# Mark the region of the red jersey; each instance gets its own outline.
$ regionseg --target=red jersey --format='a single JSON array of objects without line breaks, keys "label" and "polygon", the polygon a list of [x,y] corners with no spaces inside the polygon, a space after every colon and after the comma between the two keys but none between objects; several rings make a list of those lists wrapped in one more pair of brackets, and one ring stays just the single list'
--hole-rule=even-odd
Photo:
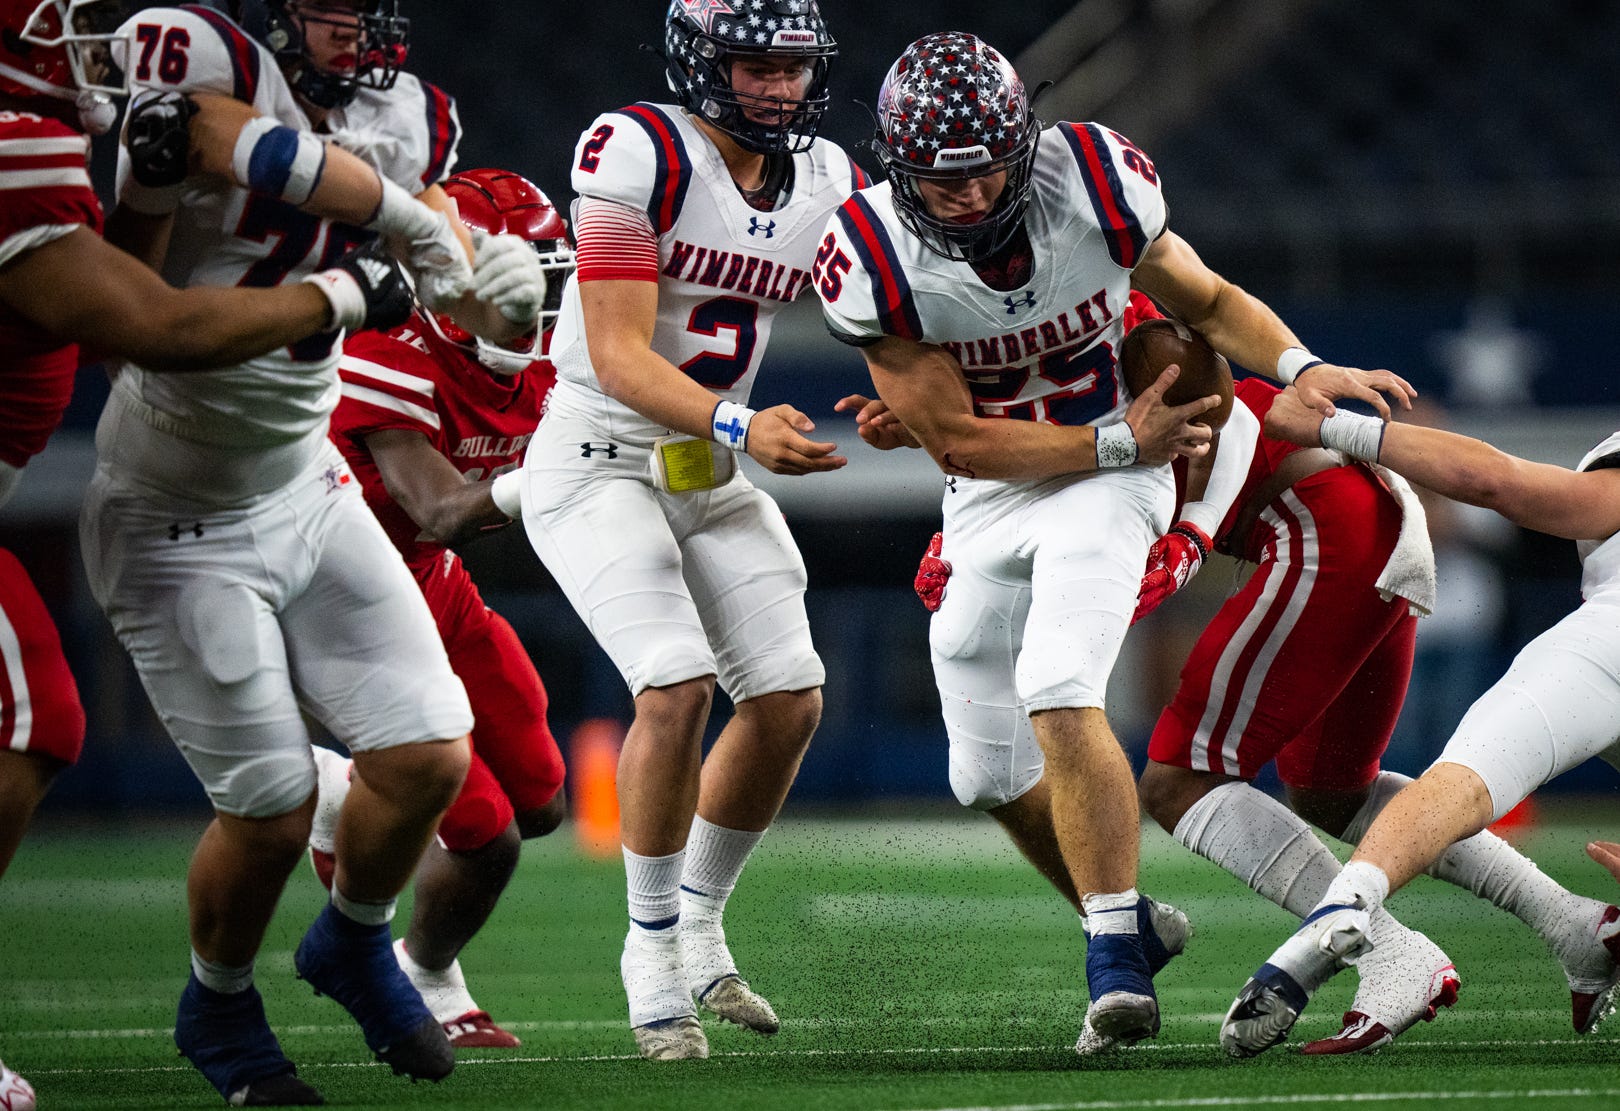
[{"label": "red jersey", "polygon": [[[0,266],[64,234],[82,224],[99,234],[104,216],[88,175],[89,138],[58,121],[27,113],[0,110]],[[43,448],[70,401],[79,350],[0,303],[0,460],[18,469]]]},{"label": "red jersey", "polygon": [[543,403],[556,378],[549,361],[537,360],[518,375],[503,376],[483,366],[463,348],[442,339],[416,314],[405,324],[389,332],[364,332],[347,339],[339,365],[342,397],[331,419],[330,435],[361,482],[365,498],[419,581],[444,558],[444,545],[421,538],[421,530],[387,492],[378,469],[363,441],[368,434],[389,428],[418,431],[470,481],[483,480],[516,467],[540,419]]}]

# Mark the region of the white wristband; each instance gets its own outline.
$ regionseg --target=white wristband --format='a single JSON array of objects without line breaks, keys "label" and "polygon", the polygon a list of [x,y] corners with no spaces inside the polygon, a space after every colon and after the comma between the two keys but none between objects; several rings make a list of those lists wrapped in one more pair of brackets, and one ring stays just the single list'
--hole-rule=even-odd
[{"label": "white wristband", "polygon": [[1341,451],[1353,458],[1368,462],[1378,462],[1386,423],[1375,417],[1340,411],[1322,421],[1319,432],[1322,445],[1326,448]]},{"label": "white wristband", "polygon": [[521,488],[521,471],[513,470],[501,474],[492,479],[490,494],[497,508],[509,518],[516,520],[522,518]]},{"label": "white wristband", "polygon": [[1097,427],[1095,437],[1098,469],[1125,467],[1136,463],[1138,456],[1138,446],[1132,430],[1127,422],[1121,421],[1115,423]]},{"label": "white wristband", "polygon": [[711,424],[714,441],[737,451],[745,451],[749,426],[756,412],[746,406],[723,400],[718,402],[712,415]]},{"label": "white wristband", "polygon": [[1310,367],[1323,364],[1323,361],[1304,347],[1289,347],[1279,356],[1276,369],[1276,378],[1286,385],[1292,384],[1302,371]]},{"label": "white wristband", "polygon": [[330,328],[357,329],[364,325],[367,315],[367,304],[364,294],[355,278],[342,269],[330,269],[311,274],[301,279],[304,283],[312,284],[326,296],[331,308]]},{"label": "white wristband", "polygon": [[390,179],[379,174],[382,194],[377,210],[364,227],[386,235],[393,235],[409,241],[431,238],[437,230],[436,212]]}]

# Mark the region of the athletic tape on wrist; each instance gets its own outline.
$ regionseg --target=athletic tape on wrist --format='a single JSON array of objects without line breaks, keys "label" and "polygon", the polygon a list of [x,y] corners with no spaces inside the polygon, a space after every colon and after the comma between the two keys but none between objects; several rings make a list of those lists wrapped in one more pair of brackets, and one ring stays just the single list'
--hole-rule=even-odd
[{"label": "athletic tape on wrist", "polygon": [[718,402],[712,415],[711,424],[714,440],[737,451],[746,451],[747,436],[751,421],[756,414],[754,410],[739,404],[723,400]]},{"label": "athletic tape on wrist", "polygon": [[1323,364],[1324,360],[1317,357],[1304,347],[1289,347],[1279,357],[1276,369],[1276,376],[1284,385],[1292,384],[1302,371],[1310,367]]},{"label": "athletic tape on wrist", "polygon": [[1322,421],[1319,432],[1323,447],[1341,451],[1353,458],[1368,462],[1378,462],[1386,423],[1375,417],[1340,411]]},{"label": "athletic tape on wrist", "polygon": [[1096,428],[1097,465],[1099,469],[1123,467],[1133,465],[1138,459],[1138,446],[1131,428],[1127,422],[1120,421]]},{"label": "athletic tape on wrist", "polygon": [[305,204],[318,184],[325,167],[326,145],[314,134],[284,126],[272,118],[260,116],[250,120],[239,133],[232,153],[232,170],[238,184],[255,192],[275,197],[293,205]]},{"label": "athletic tape on wrist", "polygon": [[340,269],[329,269],[305,276],[301,281],[313,285],[325,295],[331,308],[330,327],[354,330],[363,326],[367,315],[367,305],[364,293],[353,276]]},{"label": "athletic tape on wrist", "polygon": [[522,516],[521,497],[521,472],[513,470],[499,475],[492,480],[490,494],[497,508],[509,518],[516,520]]}]

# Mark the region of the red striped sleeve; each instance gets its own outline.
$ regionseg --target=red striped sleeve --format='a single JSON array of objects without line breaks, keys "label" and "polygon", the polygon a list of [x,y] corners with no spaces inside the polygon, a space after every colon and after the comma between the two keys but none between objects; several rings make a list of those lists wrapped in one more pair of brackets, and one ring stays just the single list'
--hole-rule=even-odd
[{"label": "red striped sleeve", "polygon": [[645,212],[620,203],[600,198],[582,197],[577,208],[575,228],[578,281],[624,280],[657,281],[659,277],[659,254],[657,238],[650,219]]}]

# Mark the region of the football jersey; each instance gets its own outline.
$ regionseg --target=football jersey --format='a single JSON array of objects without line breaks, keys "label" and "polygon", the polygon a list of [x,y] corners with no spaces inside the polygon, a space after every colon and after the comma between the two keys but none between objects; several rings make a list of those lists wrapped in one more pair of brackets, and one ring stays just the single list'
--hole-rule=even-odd
[{"label": "football jersey", "polygon": [[943,346],[959,360],[978,415],[1069,425],[1098,424],[1122,418],[1130,400],[1116,361],[1132,270],[1167,224],[1157,171],[1145,155],[1125,138],[1095,123],[1064,123],[1043,130],[1034,161],[1029,205],[1023,220],[1034,258],[1029,281],[1011,292],[989,288],[968,263],[938,256],[900,222],[888,181],[858,192],[829,221],[814,262],[814,281],[830,329],[840,340],[860,344],[891,336]]},{"label": "football jersey", "polygon": [[[790,193],[774,211],[764,212],[749,205],[737,188],[717,147],[676,106],[639,103],[598,117],[582,135],[576,147],[571,182],[578,196],[609,200],[646,212],[659,242],[658,310],[651,348],[724,400],[746,404],[778,311],[805,290],[822,229],[829,214],[867,179],[839,146],[817,138],[808,150],[794,155]],[[668,432],[604,393],[587,353],[576,274],[568,280],[550,352],[560,381],[553,402],[559,412],[594,419],[611,438],[646,443]]]},{"label": "football jersey", "polygon": [[[1581,587],[1583,599],[1589,599],[1599,592],[1620,585],[1620,533],[1601,540],[1577,540],[1577,552],[1582,562],[1582,582]],[[1616,432],[1591,451],[1582,459],[1577,471],[1620,465],[1620,432]]]},{"label": "football jersey", "polygon": [[444,545],[422,538],[420,528],[391,497],[364,442],[366,435],[389,428],[420,432],[472,483],[515,468],[541,417],[544,400],[555,379],[549,362],[534,361],[519,375],[502,376],[481,365],[463,349],[440,338],[418,315],[390,332],[363,332],[347,339],[339,362],[342,396],[331,418],[330,435],[361,483],[366,500],[418,579],[449,555]]},{"label": "football jersey", "polygon": [[[155,410],[184,422],[187,438],[228,447],[285,444],[304,438],[324,424],[337,399],[337,332],[316,335],[231,368],[206,375],[166,374],[130,366],[115,385]],[[173,285],[275,287],[331,266],[368,233],[307,214],[286,203],[213,177],[188,181],[174,224],[162,275]],[[122,28],[131,37],[130,74],[132,92],[177,90],[231,96],[289,127],[308,132],[312,126],[271,53],[224,15],[202,6],[142,10]],[[444,178],[453,164],[459,126],[453,106],[446,95],[404,73],[390,92],[363,90],[352,105],[330,114],[327,126],[341,130],[344,143],[413,195]],[[119,149],[119,192],[130,175],[128,151]]]},{"label": "football jersey", "polygon": [[[60,122],[29,113],[0,111],[0,265],[84,226],[100,233],[103,216],[88,174],[89,138]],[[70,401],[79,350],[0,304],[0,461],[19,469],[44,447]]]}]

